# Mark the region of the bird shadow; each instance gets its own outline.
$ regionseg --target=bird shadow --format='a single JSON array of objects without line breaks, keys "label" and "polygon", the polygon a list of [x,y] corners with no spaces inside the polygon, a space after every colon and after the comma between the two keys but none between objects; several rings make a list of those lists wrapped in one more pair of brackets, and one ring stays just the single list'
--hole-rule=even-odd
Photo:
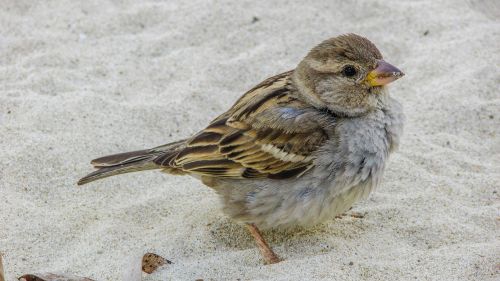
[{"label": "bird shadow", "polygon": [[[339,219],[334,219],[325,223],[316,225],[311,227],[296,227],[284,229],[270,229],[261,231],[263,236],[269,244],[274,245],[290,246],[296,244],[306,241],[313,243],[317,242],[320,243],[324,241],[324,237],[327,235],[340,239],[345,239],[350,240],[358,236],[362,235],[366,228],[361,219],[347,219],[341,218]],[[254,240],[246,228],[244,224],[235,222],[229,218],[225,217],[218,217],[209,222],[206,226],[214,243],[219,246],[233,249],[242,250],[255,247]]]}]

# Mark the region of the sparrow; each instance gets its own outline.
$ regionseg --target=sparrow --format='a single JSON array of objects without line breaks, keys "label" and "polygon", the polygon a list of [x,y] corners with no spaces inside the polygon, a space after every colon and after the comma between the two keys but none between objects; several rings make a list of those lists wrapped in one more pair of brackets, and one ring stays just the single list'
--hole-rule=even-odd
[{"label": "sparrow", "polygon": [[268,78],[241,96],[230,109],[213,120],[207,127],[191,137],[153,148],[107,156],[90,161],[97,170],[77,181],[79,185],[118,174],[157,169],[173,175],[191,175],[216,192],[221,200],[224,213],[238,222],[244,223],[255,240],[267,264],[279,262],[280,258],[271,248],[262,236],[260,229],[274,228],[307,227],[329,220],[349,209],[356,201],[364,199],[380,184],[388,156],[398,147],[403,128],[404,118],[401,104],[389,95],[386,85],[403,76],[403,72],[385,61],[376,46],[366,38],[355,34],[345,34],[324,41],[312,49],[295,69]]}]

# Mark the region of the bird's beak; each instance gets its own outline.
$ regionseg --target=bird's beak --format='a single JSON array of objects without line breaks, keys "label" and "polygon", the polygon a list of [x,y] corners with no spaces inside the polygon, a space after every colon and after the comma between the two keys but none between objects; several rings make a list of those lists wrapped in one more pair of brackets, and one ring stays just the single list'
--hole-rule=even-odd
[{"label": "bird's beak", "polygon": [[390,83],[404,76],[403,72],[394,66],[388,63],[383,60],[379,60],[375,69],[369,72],[365,80],[370,86],[382,86]]}]

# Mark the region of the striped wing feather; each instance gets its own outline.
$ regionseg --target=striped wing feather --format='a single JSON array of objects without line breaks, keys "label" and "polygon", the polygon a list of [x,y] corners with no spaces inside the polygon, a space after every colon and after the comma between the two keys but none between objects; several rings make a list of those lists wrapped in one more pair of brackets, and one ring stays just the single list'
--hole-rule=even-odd
[{"label": "striped wing feather", "polygon": [[157,158],[154,162],[167,168],[177,168],[189,173],[193,173],[207,176],[237,178],[260,178],[264,177],[280,179],[299,176],[312,165],[314,152],[327,140],[327,135],[320,126],[317,117],[312,115],[319,113],[293,97],[288,83],[291,72],[286,72],[266,80],[248,92],[227,112],[217,118],[206,128],[187,141],[185,147],[176,154]]}]

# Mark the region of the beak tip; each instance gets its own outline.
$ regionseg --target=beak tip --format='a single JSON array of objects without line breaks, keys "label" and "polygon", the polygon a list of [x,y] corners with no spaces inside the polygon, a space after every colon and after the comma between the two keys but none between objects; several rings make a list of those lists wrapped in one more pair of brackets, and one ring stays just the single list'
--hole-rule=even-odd
[{"label": "beak tip", "polygon": [[396,67],[382,60],[379,60],[376,68],[370,72],[366,78],[371,86],[383,86],[405,76],[405,73]]},{"label": "beak tip", "polygon": [[401,71],[397,72],[395,72],[394,71],[393,76],[397,78],[401,78],[406,75],[405,74],[405,73]]}]

